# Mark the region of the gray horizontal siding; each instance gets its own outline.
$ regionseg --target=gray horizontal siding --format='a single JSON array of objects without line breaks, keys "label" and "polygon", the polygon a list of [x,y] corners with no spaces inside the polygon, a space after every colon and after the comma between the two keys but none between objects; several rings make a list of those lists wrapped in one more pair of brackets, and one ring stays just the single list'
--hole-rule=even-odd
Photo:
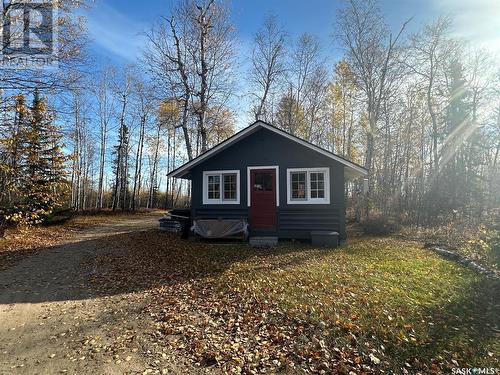
[{"label": "gray horizontal siding", "polygon": [[330,207],[326,209],[317,207],[305,206],[294,208],[284,208],[279,210],[279,236],[283,238],[302,238],[306,239],[310,238],[310,232],[318,230],[342,232],[341,220],[341,216],[338,209],[334,209]]},{"label": "gray horizontal siding", "polygon": [[202,208],[194,208],[194,219],[225,219],[248,218],[248,209],[244,208],[233,208],[216,206],[212,207]]},{"label": "gray horizontal siding", "polygon": [[[278,232],[260,230],[256,231],[250,229],[252,235],[277,235],[282,238],[310,239],[310,232],[318,230],[333,231],[338,231],[342,235],[341,216],[338,209],[326,208],[320,208],[317,206],[302,206],[295,208],[278,208]],[[247,208],[241,208],[213,206],[206,208],[198,208],[194,209],[194,219],[235,219],[244,218],[249,219],[249,212]]]},{"label": "gray horizontal siding", "polygon": [[[319,230],[339,231],[341,239],[345,239],[344,198],[344,168],[341,164],[305,147],[267,130],[262,129],[210,158],[192,169],[191,173],[192,183],[192,218],[218,219],[249,218],[249,213],[247,191],[248,186],[247,177],[247,166],[279,166],[279,206],[277,210],[278,228],[276,232],[260,230],[253,230],[250,222],[250,230],[252,235],[277,235],[282,238],[291,238],[310,239],[310,231]],[[330,167],[330,173],[331,203],[327,205],[287,205],[287,183],[286,168],[305,168],[307,167]],[[203,177],[203,171],[216,170],[233,170],[240,169],[240,205],[204,205],[202,197]]]}]

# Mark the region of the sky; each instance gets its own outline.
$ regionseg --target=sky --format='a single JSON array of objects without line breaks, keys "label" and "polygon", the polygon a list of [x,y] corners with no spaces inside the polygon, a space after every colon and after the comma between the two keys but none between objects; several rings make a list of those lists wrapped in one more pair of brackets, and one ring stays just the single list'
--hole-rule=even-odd
[{"label": "sky", "polygon": [[[243,75],[247,71],[253,36],[266,16],[273,14],[277,17],[293,41],[304,32],[312,33],[318,37],[322,45],[326,61],[331,67],[343,53],[334,39],[335,14],[338,8],[342,6],[342,0],[232,0],[231,5],[233,22],[236,28],[239,50],[239,69]],[[141,2],[129,0],[96,0],[91,9],[86,11],[90,40],[90,54],[98,64],[122,65],[136,62],[141,53],[144,43],[144,33],[162,16],[168,16],[175,0],[149,0]],[[408,27],[410,32],[418,30],[425,23],[431,21],[441,14],[453,16],[453,31],[456,36],[470,40],[473,44],[487,47],[500,53],[500,0],[380,0],[380,6],[388,24],[395,32],[407,18],[414,17]],[[248,112],[248,103],[244,98],[240,98],[238,111]],[[245,116],[238,116],[237,129],[244,126]],[[246,91],[243,86],[240,91]]]}]

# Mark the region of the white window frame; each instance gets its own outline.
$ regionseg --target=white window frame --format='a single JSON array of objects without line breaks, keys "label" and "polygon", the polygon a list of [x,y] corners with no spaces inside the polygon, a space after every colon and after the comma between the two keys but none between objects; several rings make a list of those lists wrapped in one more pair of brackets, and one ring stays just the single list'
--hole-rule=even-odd
[{"label": "white window frame", "polygon": [[[206,205],[214,204],[233,205],[240,205],[240,170],[218,170],[216,171],[203,171],[203,204]],[[223,174],[236,174],[236,200],[223,200],[224,188]],[[220,190],[219,199],[208,199],[208,176],[212,175],[220,175]]]},{"label": "white window frame", "polygon": [[[287,204],[291,205],[300,204],[330,204],[330,169],[327,167],[321,167],[317,168],[287,168]],[[292,199],[291,174],[296,172],[302,172],[306,173],[306,199],[302,200],[296,200]],[[319,173],[317,172],[324,173],[324,184],[325,194],[324,198],[310,198],[310,174],[313,173]]]},{"label": "white window frame", "polygon": [[251,205],[251,170],[268,169],[273,169],[275,170],[276,180],[276,204],[278,208],[280,204],[279,193],[279,166],[250,166],[248,167],[247,168],[247,204],[249,208]]}]

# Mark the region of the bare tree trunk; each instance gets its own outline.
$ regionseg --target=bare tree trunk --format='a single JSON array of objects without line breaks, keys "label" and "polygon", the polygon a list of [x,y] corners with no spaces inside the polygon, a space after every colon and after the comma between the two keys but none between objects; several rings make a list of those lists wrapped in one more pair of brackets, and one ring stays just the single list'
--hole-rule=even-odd
[{"label": "bare tree trunk", "polygon": [[[175,136],[175,127],[172,129],[168,129],[167,132],[167,174],[172,170],[171,167],[171,158],[172,136],[172,132]],[[169,198],[170,192],[171,178],[167,176],[166,186],[165,201],[165,208],[169,208],[170,203],[170,199]]]},{"label": "bare tree trunk", "polygon": [[[437,117],[433,107],[432,100],[432,90],[434,77],[432,73],[429,78],[429,83],[427,89],[426,96],[426,100],[429,113],[431,117],[432,125],[432,135],[433,157],[434,173],[437,174],[439,166],[438,143],[438,132]],[[431,71],[433,71],[433,64],[431,58]]]},{"label": "bare tree trunk", "polygon": [[161,126],[162,125],[158,124],[155,139],[155,146],[151,168],[150,175],[150,182],[148,202],[148,208],[154,208],[156,186],[157,182],[158,157],[159,153],[160,139]]},{"label": "bare tree trunk", "polygon": [[[172,165],[171,169],[174,170],[176,166],[177,149],[176,144],[177,146],[177,141],[175,132],[174,131],[173,144],[173,150],[172,161]],[[172,208],[174,205],[174,192],[176,185],[176,180],[175,178],[172,182],[171,187],[171,202],[170,204]]]},{"label": "bare tree trunk", "polygon": [[106,153],[107,133],[107,127],[105,126],[101,128],[100,136],[101,136],[100,148],[99,171],[98,184],[98,188],[96,204],[96,208],[101,209],[103,208],[104,181],[105,157]]},{"label": "bare tree trunk", "polygon": [[109,70],[106,70],[102,73],[100,81],[95,92],[98,104],[98,113],[100,124],[100,144],[99,167],[99,172],[97,193],[96,208],[101,210],[103,207],[104,183],[106,150],[107,144],[108,123],[113,111],[113,104],[110,100],[109,87],[111,77],[110,76],[113,72]]},{"label": "bare tree trunk", "polygon": [[138,199],[137,194],[139,190],[140,193],[141,183],[141,178],[142,162],[144,138],[146,118],[143,114],[140,121],[140,130],[137,150],[136,154],[136,158],[134,178],[133,193],[131,203],[133,212],[136,210],[136,203]]}]

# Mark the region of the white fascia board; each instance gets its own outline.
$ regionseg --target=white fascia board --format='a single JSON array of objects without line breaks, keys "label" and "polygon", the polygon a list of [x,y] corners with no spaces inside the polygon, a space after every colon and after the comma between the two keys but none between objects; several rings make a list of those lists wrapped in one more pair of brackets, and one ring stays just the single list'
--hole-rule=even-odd
[{"label": "white fascia board", "polygon": [[264,128],[289,139],[319,153],[344,165],[348,170],[347,177],[353,178],[367,175],[367,171],[363,168],[351,162],[310,143],[267,124],[261,121],[257,121],[252,125],[244,129],[238,133],[196,158],[177,169],[171,172],[166,176],[171,177],[184,177],[186,172],[191,168],[197,165],[212,156],[220,152],[234,143],[251,134],[260,128]]}]

